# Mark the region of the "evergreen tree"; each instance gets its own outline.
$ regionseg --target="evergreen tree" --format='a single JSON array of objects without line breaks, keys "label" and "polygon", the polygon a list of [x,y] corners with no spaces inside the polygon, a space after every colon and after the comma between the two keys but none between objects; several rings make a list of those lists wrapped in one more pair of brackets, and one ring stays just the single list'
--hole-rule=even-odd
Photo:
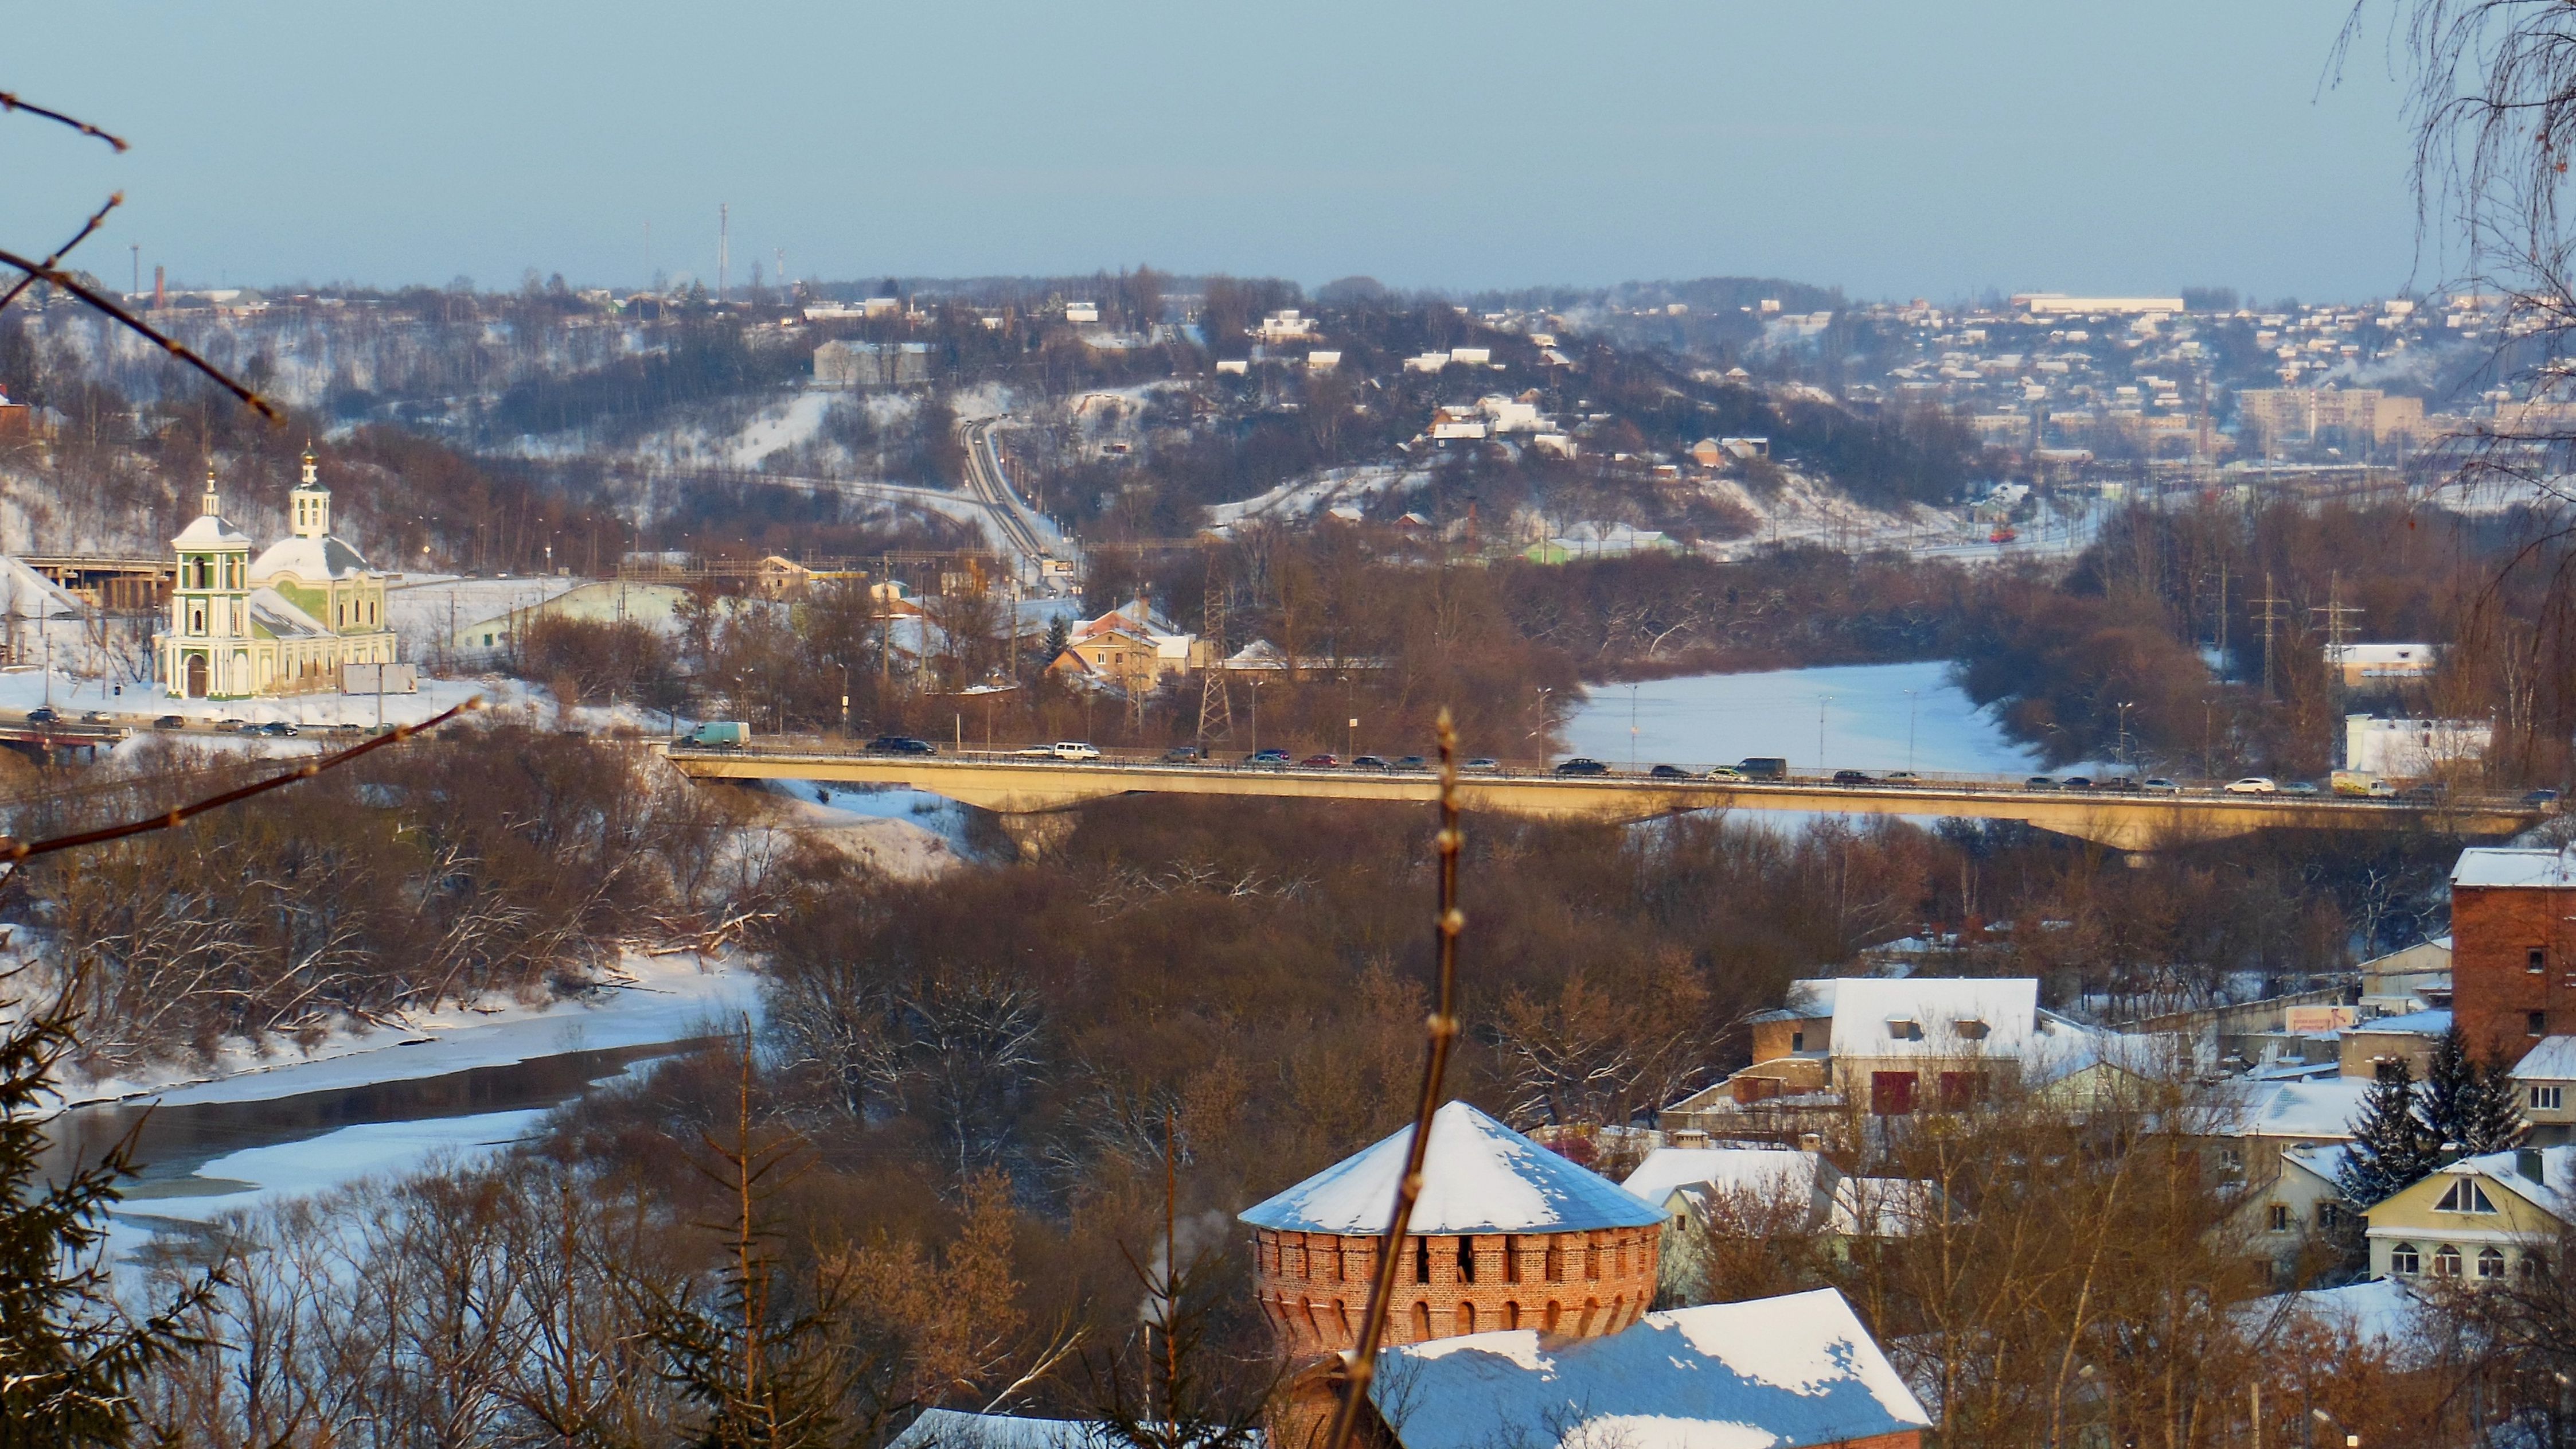
[{"label": "evergreen tree", "polygon": [[2414,1182],[2441,1165],[2440,1144],[2418,1112],[2417,1093],[2410,1069],[2402,1061],[2385,1065],[2364,1100],[2337,1184],[2347,1200],[2366,1209]]},{"label": "evergreen tree", "polygon": [[2519,1113],[2517,1097],[2506,1066],[2498,1060],[2480,1064],[2469,1051],[2464,1035],[2455,1024],[2439,1041],[2430,1060],[2419,1110],[2429,1137],[2440,1153],[2437,1165],[2467,1156],[2507,1149],[2521,1141],[2528,1130]]},{"label": "evergreen tree", "polygon": [[49,1184],[38,1159],[51,1143],[43,1122],[60,1104],[53,1082],[56,1065],[75,1043],[76,1014],[68,991],[30,1011],[0,1036],[0,1449],[66,1449],[127,1443],[136,1409],[130,1388],[142,1370],[204,1342],[186,1328],[214,1290],[213,1278],[201,1280],[156,1315],[136,1321],[115,1302],[103,1256],[107,1215],[132,1171],[132,1133],[101,1158]]}]

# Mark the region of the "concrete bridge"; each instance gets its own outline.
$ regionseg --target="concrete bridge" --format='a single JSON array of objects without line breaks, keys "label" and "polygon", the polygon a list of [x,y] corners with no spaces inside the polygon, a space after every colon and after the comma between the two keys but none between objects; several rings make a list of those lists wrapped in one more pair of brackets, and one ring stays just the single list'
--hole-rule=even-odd
[{"label": "concrete bridge", "polygon": [[[1915,784],[1836,784],[1822,777],[1769,781],[1662,779],[1635,774],[1565,778],[1546,770],[1506,770],[1461,776],[1460,795],[1465,809],[1544,820],[1628,823],[1680,812],[1718,810],[2008,819],[2125,851],[2143,851],[2249,834],[2262,829],[2413,830],[2464,836],[2505,836],[2537,823],[2542,811],[2515,800],[2467,796],[2429,802],[2294,795],[2231,795],[2210,787],[2167,793],[2029,790],[2017,779],[1944,778]],[[741,748],[668,747],[670,761],[693,778],[716,780],[780,779],[909,787],[998,813],[1014,838],[1037,849],[1072,823],[1051,818],[1092,801],[1130,794],[1365,800],[1429,805],[1437,799],[1437,779],[1431,772],[1259,767],[1120,759],[1074,762],[989,754],[923,756],[870,754],[827,745],[784,742]]]}]

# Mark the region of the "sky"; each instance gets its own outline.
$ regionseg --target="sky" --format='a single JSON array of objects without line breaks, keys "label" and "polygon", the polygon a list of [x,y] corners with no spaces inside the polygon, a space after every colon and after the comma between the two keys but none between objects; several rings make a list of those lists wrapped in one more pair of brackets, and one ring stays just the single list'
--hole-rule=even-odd
[{"label": "sky", "polygon": [[734,282],[756,261],[799,278],[1074,273],[1136,265],[1455,290],[1722,275],[1779,276],[1877,297],[1969,298],[1989,289],[2123,294],[2226,285],[2260,298],[2362,298],[2440,282],[2438,259],[2419,258],[2400,85],[2380,30],[2336,71],[2333,46],[2349,0],[2166,0],[2150,7],[2055,0],[1623,3],[1024,4],[982,0],[896,5],[447,0],[438,6],[0,0],[0,88],[85,116],[135,143],[124,157],[20,115],[0,117],[0,246],[45,252],[114,189],[129,203],[77,258],[116,286],[161,264],[190,285],[516,283],[528,268],[586,285],[639,286],[659,271],[714,278],[719,205],[730,207]]}]

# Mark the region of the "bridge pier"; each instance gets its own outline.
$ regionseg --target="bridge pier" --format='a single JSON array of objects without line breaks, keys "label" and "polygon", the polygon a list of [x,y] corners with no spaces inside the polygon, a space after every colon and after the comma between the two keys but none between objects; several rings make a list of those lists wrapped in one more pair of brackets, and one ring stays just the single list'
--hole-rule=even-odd
[{"label": "bridge pier", "polygon": [[1019,859],[1025,862],[1036,862],[1050,858],[1059,852],[1078,824],[1077,816],[1069,811],[1044,812],[989,812],[999,831],[1012,842]]}]

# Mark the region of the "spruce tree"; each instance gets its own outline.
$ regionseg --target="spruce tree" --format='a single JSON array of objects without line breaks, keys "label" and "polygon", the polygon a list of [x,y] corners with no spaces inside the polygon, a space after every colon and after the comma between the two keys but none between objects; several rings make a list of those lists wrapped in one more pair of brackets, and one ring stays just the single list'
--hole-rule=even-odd
[{"label": "spruce tree", "polygon": [[76,1015],[67,992],[31,1010],[0,1035],[0,1449],[64,1449],[124,1445],[130,1436],[136,1408],[131,1390],[138,1376],[152,1365],[202,1343],[187,1327],[213,1290],[213,1279],[202,1280],[156,1314],[137,1321],[115,1302],[103,1253],[107,1216],[132,1168],[132,1133],[95,1162],[79,1167],[57,1182],[46,1182],[39,1159],[51,1142],[43,1123],[60,1104],[54,1085],[55,1067],[75,1043]]},{"label": "spruce tree", "polygon": [[2337,1184],[2348,1201],[2366,1209],[2416,1181],[2440,1165],[2440,1143],[2419,1114],[2416,1089],[2409,1068],[2402,1061],[2384,1065],[2366,1096],[2354,1126],[2355,1136],[2347,1151]]},{"label": "spruce tree", "polygon": [[2440,1150],[2438,1165],[2468,1156],[2508,1149],[2519,1143],[2527,1133],[2507,1065],[2496,1059],[2481,1064],[2470,1052],[2464,1035],[2455,1024],[2439,1041],[2430,1060],[2419,1110],[2432,1141]]}]

